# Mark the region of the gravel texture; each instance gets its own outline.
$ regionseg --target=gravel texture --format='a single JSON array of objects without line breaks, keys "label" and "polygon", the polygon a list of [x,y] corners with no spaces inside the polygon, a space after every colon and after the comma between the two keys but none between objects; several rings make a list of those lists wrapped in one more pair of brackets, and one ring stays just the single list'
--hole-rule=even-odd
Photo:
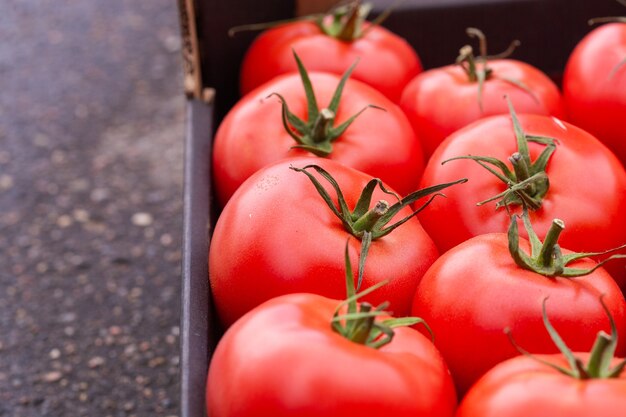
[{"label": "gravel texture", "polygon": [[3,5],[0,20],[0,312],[0,416],[174,416],[178,414],[179,329],[182,210],[182,167],[184,116],[177,3],[170,0],[15,0]]}]

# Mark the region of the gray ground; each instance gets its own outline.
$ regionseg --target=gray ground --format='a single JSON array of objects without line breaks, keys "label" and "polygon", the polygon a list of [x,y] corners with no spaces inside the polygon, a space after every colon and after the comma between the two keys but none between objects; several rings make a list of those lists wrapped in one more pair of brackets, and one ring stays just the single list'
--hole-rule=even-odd
[{"label": "gray ground", "polygon": [[0,416],[169,416],[178,414],[178,367],[182,169],[184,114],[177,9],[174,0],[7,0],[0,5]]}]

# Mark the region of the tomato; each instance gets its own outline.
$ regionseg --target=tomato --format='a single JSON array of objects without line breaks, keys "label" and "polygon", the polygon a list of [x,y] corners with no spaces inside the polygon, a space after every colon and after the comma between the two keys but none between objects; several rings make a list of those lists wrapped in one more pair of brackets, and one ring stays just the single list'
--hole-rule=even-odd
[{"label": "tomato", "polygon": [[[271,298],[293,292],[305,292],[318,294],[337,299],[344,295],[343,261],[336,255],[341,252],[347,238],[352,235],[320,196],[316,188],[304,173],[291,170],[290,166],[301,168],[314,162],[331,174],[342,189],[347,207],[354,208],[365,185],[372,180],[371,176],[326,159],[301,158],[282,161],[261,170],[248,179],[239,189],[224,208],[215,227],[210,247],[209,260],[210,284],[220,320],[228,326],[252,308]],[[390,311],[396,316],[406,316],[410,308],[411,297],[420,278],[438,256],[435,245],[414,216],[392,232],[371,242],[362,280],[364,289],[386,279],[392,282],[364,299],[374,304],[390,301]],[[377,188],[373,194],[373,201],[385,200],[392,202],[394,198]],[[360,239],[350,239],[350,252],[353,259],[361,249]],[[395,215],[390,224],[413,213],[406,206]],[[322,186],[332,194],[332,190],[326,182]],[[332,200],[337,205],[337,198],[333,193]],[[319,174],[311,174],[321,179]]]},{"label": "tomato", "polygon": [[[468,393],[456,413],[456,417],[498,417],[502,416],[513,417],[552,417],[557,416],[580,417],[598,416],[609,417],[622,417],[626,407],[626,374],[622,374],[618,379],[599,379],[577,380],[537,361],[528,357],[518,357],[506,361],[498,365],[484,376]],[[568,363],[561,353],[553,355],[537,355],[537,358],[563,366]],[[587,359],[589,354],[578,354],[583,359]],[[619,362],[615,359],[611,362],[615,365]]]},{"label": "tomato", "polygon": [[[309,119],[310,106],[301,78],[307,78],[303,68],[302,75],[292,74],[281,76],[251,92],[240,100],[224,119],[216,134],[213,152],[213,173],[219,201],[224,204],[245,179],[264,166],[288,157],[313,155],[308,149],[300,148],[292,136],[296,131],[291,125],[287,131],[282,121],[282,100],[292,114],[310,123],[309,129],[313,131],[315,123]],[[322,128],[322,139],[318,142],[331,148],[322,154],[329,158],[380,178],[404,196],[417,188],[424,164],[421,148],[406,117],[398,107],[372,88],[358,81],[347,80],[334,117],[330,121],[337,130],[353,116],[366,109],[344,132],[330,142],[327,128]],[[332,107],[331,103],[340,82],[340,76],[326,73],[310,73],[310,79],[317,100],[311,104],[317,110],[317,105]],[[316,113],[316,121],[325,114],[323,109]],[[366,108],[372,105],[379,106],[385,110]],[[268,97],[274,93],[281,95]]]},{"label": "tomato", "polygon": [[[478,94],[477,82],[469,81],[465,73],[459,66],[453,65],[426,71],[416,77],[405,89],[400,104],[411,123],[422,144],[426,155],[430,156],[445,138],[459,129],[479,119],[494,115],[508,113],[507,104],[503,97],[508,96],[520,113],[553,115],[561,118],[564,114],[562,100],[557,87],[548,77],[539,70],[523,62],[507,59],[490,61],[489,65],[494,75],[485,82],[482,94],[482,110],[477,98]],[[505,80],[505,78],[518,80],[527,86],[531,93]]]},{"label": "tomato", "polygon": [[[503,331],[508,328],[519,346],[533,353],[557,353],[557,349],[544,329],[542,318],[542,301],[548,296],[547,315],[572,350],[581,351],[589,348],[598,329],[609,330],[610,322],[604,309],[598,300],[604,294],[604,303],[622,332],[626,331],[626,302],[614,280],[602,267],[583,277],[546,276],[518,265],[509,251],[509,241],[506,234],[494,233],[474,237],[443,254],[429,269],[419,283],[413,302],[411,314],[423,318],[429,325],[435,335],[435,343],[449,366],[459,393],[463,393],[486,372],[497,364],[518,354]],[[586,269],[595,267],[596,263],[587,258],[572,261],[567,267]],[[518,239],[519,246],[524,253],[530,253],[528,240]],[[556,266],[556,245],[547,256]],[[626,353],[626,345],[622,341],[617,348],[620,355]],[[563,256],[567,257],[570,251],[562,249]],[[538,268],[537,262],[528,263]],[[531,252],[539,252],[537,247]]]},{"label": "tomato", "polygon": [[578,44],[570,56],[565,69],[563,83],[564,96],[567,110],[571,122],[595,135],[614,151],[623,164],[626,164],[626,129],[624,129],[624,116],[626,112],[626,36],[626,23],[611,23],[595,29]]},{"label": "tomato", "polygon": [[[554,151],[545,168],[550,183],[539,207],[529,213],[539,236],[544,237],[554,218],[560,218],[567,224],[568,232],[562,238],[562,245],[572,250],[584,252],[602,251],[614,248],[626,242],[626,200],[623,196],[626,185],[626,172],[613,153],[592,136],[579,128],[555,118],[535,115],[519,115],[519,124],[526,136],[541,136],[554,138]],[[442,252],[447,250],[474,236],[487,233],[507,231],[509,218],[504,207],[494,209],[495,203],[476,204],[497,195],[508,188],[504,182],[472,160],[453,160],[441,165],[444,160],[467,155],[494,157],[502,161],[512,171],[512,164],[507,159],[518,150],[511,116],[501,115],[479,120],[448,137],[431,157],[424,172],[421,186],[444,182],[461,174],[469,179],[467,184],[446,190],[447,199],[436,200],[419,215],[420,221]],[[626,283],[623,262],[616,262],[610,271],[623,287]],[[546,148],[544,144],[529,142],[528,146],[530,158],[534,162]],[[519,206],[510,205],[510,209],[515,212],[519,211]]]},{"label": "tomato", "polygon": [[348,24],[349,17],[344,12],[342,16],[346,30],[342,29],[334,33],[328,29],[334,17],[327,18],[316,22],[308,21],[297,21],[279,26],[264,32],[252,43],[243,60],[241,74],[241,92],[245,94],[275,77],[281,74],[297,71],[297,67],[292,58],[292,50],[299,54],[307,69],[341,74],[358,59],[359,63],[354,72],[354,78],[371,86],[379,91],[392,101],[397,102],[406,84],[422,70],[420,61],[415,51],[404,39],[377,25],[369,25],[359,16],[352,33],[347,33],[352,26]]},{"label": "tomato", "polygon": [[391,342],[377,349],[348,340],[331,329],[330,323],[338,301],[311,294],[292,294],[270,300],[244,316],[229,329],[219,343],[212,359],[207,381],[207,410],[212,417],[235,416],[245,417],[272,416],[330,417],[359,416],[453,416],[456,401],[453,384],[443,360],[428,338],[410,328],[394,328],[395,334]]},{"label": "tomato", "polygon": [[[526,113],[560,117],[564,115],[562,99],[557,86],[539,69],[520,61],[509,59],[494,59],[474,58],[470,48],[468,55],[462,57],[463,60],[471,60],[471,64],[466,63],[446,66],[425,71],[413,79],[404,90],[400,103],[423,146],[425,154],[428,158],[446,137],[461,128],[477,120],[493,115],[509,113],[505,96],[509,97],[519,113]],[[480,77],[484,78],[481,84]]]},{"label": "tomato", "polygon": [[616,323],[608,314],[611,325],[611,334],[599,331],[590,353],[574,353],[563,341],[558,330],[552,326],[545,311],[546,300],[544,300],[544,324],[554,343],[562,353],[554,355],[534,355],[527,351],[521,351],[525,356],[508,360],[498,365],[482,377],[469,391],[457,413],[457,417],[535,416],[544,417],[559,415],[578,417],[589,416],[621,416],[626,405],[626,374],[624,370],[625,360],[614,357],[618,336]]}]

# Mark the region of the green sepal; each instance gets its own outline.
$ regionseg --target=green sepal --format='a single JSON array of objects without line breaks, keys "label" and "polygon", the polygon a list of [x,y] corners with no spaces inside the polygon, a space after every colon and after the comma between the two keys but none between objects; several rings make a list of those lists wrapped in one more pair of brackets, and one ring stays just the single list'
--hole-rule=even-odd
[{"label": "green sepal", "polygon": [[307,145],[303,144],[295,145],[291,148],[296,149],[300,149],[308,151],[317,156],[322,157],[328,156],[332,151],[332,145],[329,143],[323,143],[315,145]]},{"label": "green sepal", "polygon": [[[394,336],[394,328],[410,326],[421,323],[425,326],[432,335],[432,331],[423,319],[415,317],[392,318],[379,321],[375,320],[381,316],[386,316],[390,314],[385,310],[390,306],[387,301],[374,308],[369,303],[363,302],[358,305],[357,300],[387,284],[389,281],[382,281],[363,291],[357,293],[355,289],[353,272],[349,254],[349,238],[345,246],[344,253],[346,290],[347,298],[337,306],[331,320],[331,329],[350,341],[373,348],[378,349],[392,341]],[[340,310],[347,305],[347,310],[346,314],[339,314]]]},{"label": "green sepal", "polygon": [[[513,171],[502,161],[492,157],[470,155],[454,157],[442,162],[447,163],[454,160],[469,159],[474,161],[494,175],[507,186],[506,190],[485,200],[478,202],[477,205],[482,205],[488,202],[497,201],[495,209],[516,205],[524,205],[534,210],[541,207],[543,199],[549,191],[550,182],[546,172],[547,166],[556,149],[557,139],[541,136],[527,135],[523,130],[511,101],[507,98],[514,133],[517,144],[517,151],[509,160],[514,167]],[[546,146],[534,162],[530,159],[529,142],[533,142]]]},{"label": "green sepal", "polygon": [[316,22],[321,31],[327,35],[346,42],[351,42],[364,37],[375,27],[380,26],[389,16],[398,5],[407,0],[397,0],[370,22],[367,28],[363,29],[364,24],[373,7],[370,3],[361,4],[361,0],[351,0],[347,5],[343,5],[332,9],[329,14],[332,16],[328,24],[325,16],[317,15]]},{"label": "green sepal", "polygon": [[610,322],[611,334],[606,334],[603,330],[599,331],[590,353],[587,364],[577,357],[567,345],[549,320],[546,308],[547,296],[542,303],[542,316],[544,325],[552,340],[568,362],[569,367],[564,367],[538,357],[520,347],[514,340],[509,329],[504,330],[513,345],[520,353],[549,367],[563,374],[579,380],[619,378],[626,365],[626,358],[611,368],[611,363],[615,355],[618,339],[617,328],[613,317],[605,303],[603,294],[600,298],[600,302]]},{"label": "green sepal", "polygon": [[520,267],[548,277],[558,277],[571,278],[589,275],[609,261],[626,258],[626,255],[619,254],[613,255],[597,263],[592,268],[576,268],[567,266],[577,260],[605,255],[626,248],[626,244],[612,249],[600,252],[590,252],[563,254],[557,240],[566,226],[561,220],[555,219],[547,233],[544,242],[539,239],[532,226],[527,208],[524,207],[521,217],[531,245],[531,251],[530,255],[521,250],[519,244],[518,215],[512,215],[507,235],[509,251],[516,264]]},{"label": "green sepal", "polygon": [[328,141],[333,142],[344,133],[351,124],[364,112],[369,108],[373,108],[379,110],[386,111],[386,109],[375,105],[369,104],[360,110],[355,114],[349,118],[340,125],[334,128],[329,130],[327,134]]},{"label": "green sepal", "polygon": [[536,94],[524,83],[520,80],[514,79],[515,78],[506,77],[498,75],[497,78],[498,79],[510,84],[524,91],[529,95],[530,95],[533,100],[536,104],[540,105],[540,102]]},{"label": "green sepal", "polygon": [[[339,185],[331,174],[318,165],[310,164],[302,168],[290,167],[294,171],[304,173],[313,184],[321,197],[330,209],[339,219],[347,232],[361,240],[360,264],[364,265],[372,241],[384,237],[419,213],[437,196],[444,196],[438,192],[450,186],[467,182],[467,178],[418,190],[402,198],[385,187],[380,179],[372,179],[365,186],[353,210],[349,210],[344,196]],[[431,196],[427,201],[409,215],[392,224],[388,225],[392,218],[402,209],[427,196]],[[386,194],[394,197],[397,201],[391,205],[384,200],[378,201],[372,209],[373,192],[378,187]],[[338,208],[335,204],[332,197],[318,179],[308,169],[314,169],[321,177],[327,181],[335,192]],[[359,290],[362,280],[363,268],[359,268],[359,273],[357,286]],[[385,205],[383,210],[379,205],[384,201]]]},{"label": "green sepal", "polygon": [[[366,215],[372,204],[373,192],[377,186],[385,193],[397,199],[399,196],[385,187],[380,179],[370,180],[363,190],[358,200],[354,211],[349,210],[339,184],[325,169],[315,164],[311,164],[300,168],[292,166],[289,168],[295,171],[304,173],[312,182],[323,199],[331,210],[342,222],[347,231],[353,235],[360,238],[363,232],[354,228],[354,224],[362,217]],[[389,206],[388,210],[376,221],[373,227],[369,230],[372,234],[372,241],[389,234],[394,229],[396,224],[402,224],[422,210],[424,205],[410,215],[387,227],[387,223],[402,209],[412,204],[418,200],[456,184],[464,183],[468,180],[464,178],[455,181],[428,187],[414,192],[410,194]],[[307,170],[313,169],[328,182],[335,191],[339,209],[335,205],[333,199],[316,177]]]},{"label": "green sepal", "polygon": [[516,343],[512,335],[510,328],[505,328],[504,332],[507,336],[510,342],[519,353],[534,360],[558,371],[566,375],[570,376],[575,377],[568,368],[563,367],[536,356],[524,349]]},{"label": "green sepal", "polygon": [[267,22],[242,25],[232,27],[228,32],[229,37],[233,37],[237,33],[244,31],[254,31],[268,29],[287,24],[303,21],[310,21],[316,24],[325,35],[347,42],[351,42],[367,35],[367,33],[375,27],[381,25],[398,5],[407,0],[397,0],[381,13],[369,25],[367,29],[363,30],[363,26],[368,16],[372,9],[372,5],[368,3],[362,5],[360,0],[350,0],[349,4],[332,8],[328,13],[317,13],[298,17]]},{"label": "green sepal", "polygon": [[478,89],[478,97],[477,97],[480,110],[482,112],[484,111],[483,104],[483,98],[482,100],[483,94],[485,81],[488,79],[488,73],[486,69],[485,69],[481,71],[478,71],[477,75]]},{"label": "green sepal", "polygon": [[[443,165],[451,161],[466,159],[472,160],[476,162],[497,177],[502,181],[506,183],[515,181],[515,176],[512,171],[509,170],[505,163],[496,158],[491,157],[477,156],[473,156],[469,155],[467,156],[460,156],[451,158],[446,160],[442,162],[442,166]],[[489,166],[488,164],[500,169],[502,173],[499,172]]]},{"label": "green sepal", "polygon": [[467,75],[470,82],[476,82],[478,85],[477,100],[481,112],[483,112],[483,92],[485,82],[493,77],[501,80],[521,89],[531,95],[535,101],[539,101],[536,96],[522,81],[506,77],[502,77],[494,75],[493,71],[488,65],[489,60],[502,59],[509,57],[520,44],[518,40],[513,41],[506,50],[496,55],[487,55],[487,43],[485,35],[477,28],[470,27],[466,29],[467,35],[472,38],[477,38],[479,42],[480,54],[477,58],[473,52],[473,48],[469,45],[465,45],[459,50],[459,54],[455,60],[455,64],[460,66]]},{"label": "green sepal", "polygon": [[294,49],[292,52],[297,64],[299,74],[302,81],[305,93],[307,100],[307,112],[308,124],[313,123],[317,117],[319,113],[319,109],[311,81],[307,71],[302,62],[297,54]]},{"label": "green sepal", "polygon": [[320,16],[317,21],[317,24],[326,35],[347,42],[351,42],[359,38],[363,35],[362,26],[366,19],[372,8],[371,4],[360,4],[360,1],[353,1],[348,4],[334,8],[330,13],[332,16],[330,23],[326,23],[326,16]]},{"label": "green sepal", "polygon": [[361,238],[361,248],[359,262],[359,266],[357,284],[357,290],[361,288],[364,270],[365,268],[365,261],[369,252],[369,249],[371,245],[372,239],[372,233],[368,231],[364,231]]},{"label": "green sepal", "polygon": [[529,168],[529,173],[532,162],[530,158],[530,155],[525,133],[522,128],[514,108],[510,99],[507,96],[507,103],[509,110],[510,115],[512,120],[514,132],[516,138],[518,151],[517,151],[522,157]]},{"label": "green sepal", "polygon": [[287,132],[297,143],[293,148],[302,149],[321,157],[325,157],[331,154],[333,149],[333,144],[366,109],[371,108],[385,111],[381,107],[371,104],[364,107],[335,128],[334,123],[345,85],[356,65],[358,60],[343,74],[335,90],[327,108],[319,109],[313,86],[307,71],[297,54],[293,51],[294,58],[297,64],[298,70],[302,83],[307,101],[307,122],[301,119],[290,111],[287,101],[279,93],[272,93],[267,97],[277,96],[282,105],[282,112],[281,116],[283,125]]},{"label": "green sepal", "polygon": [[581,371],[580,360],[575,357],[573,353],[553,326],[549,320],[547,313],[546,306],[547,296],[542,303],[542,314],[544,325],[552,340],[560,351],[566,358],[573,376],[579,378],[581,377]]},{"label": "green sepal", "polygon": [[304,144],[301,137],[294,132],[294,128],[298,132],[304,132],[307,128],[307,124],[295,115],[290,111],[287,103],[283,96],[278,93],[271,93],[267,98],[273,96],[277,96],[281,103],[282,109],[282,114],[281,112],[283,126],[288,133],[294,140],[300,144]]},{"label": "green sepal", "polygon": [[496,209],[512,205],[520,204],[535,210],[541,206],[541,198],[546,194],[544,193],[534,196],[526,192],[531,185],[535,186],[540,185],[542,190],[547,190],[549,187],[549,178],[545,172],[539,172],[519,183],[511,182],[509,184],[509,188],[498,194],[485,200],[478,202],[477,205],[483,205],[492,201],[499,200],[496,205]]}]

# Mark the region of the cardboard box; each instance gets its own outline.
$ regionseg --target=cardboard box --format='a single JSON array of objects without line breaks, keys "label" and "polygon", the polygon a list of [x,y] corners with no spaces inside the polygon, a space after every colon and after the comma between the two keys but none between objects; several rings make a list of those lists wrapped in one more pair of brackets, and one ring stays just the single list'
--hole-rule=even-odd
[{"label": "cardboard box", "polygon": [[[212,135],[221,118],[237,99],[239,67],[243,54],[257,33],[243,32],[231,39],[227,33],[229,28],[242,24],[271,21],[290,17],[299,12],[318,10],[326,3],[311,1],[266,0],[261,2],[241,0],[179,0],[181,28],[184,40],[183,60],[185,71],[185,89],[188,96],[185,165],[182,308],[181,323],[181,417],[200,417],[205,415],[204,399],[206,376],[211,352],[220,334],[212,313],[208,281],[207,253],[212,228],[219,212],[212,197],[210,173],[210,158]],[[481,28],[488,37],[491,51],[498,52],[505,49],[514,38],[523,42],[514,57],[537,66],[558,80],[569,54],[577,42],[591,29],[586,22],[591,17],[623,14],[624,10],[616,1],[607,0],[408,0],[400,4],[383,25],[404,37],[416,48],[426,69],[453,63],[461,46],[469,42],[464,29],[470,26]],[[375,0],[374,16],[391,4],[393,0]]]}]

